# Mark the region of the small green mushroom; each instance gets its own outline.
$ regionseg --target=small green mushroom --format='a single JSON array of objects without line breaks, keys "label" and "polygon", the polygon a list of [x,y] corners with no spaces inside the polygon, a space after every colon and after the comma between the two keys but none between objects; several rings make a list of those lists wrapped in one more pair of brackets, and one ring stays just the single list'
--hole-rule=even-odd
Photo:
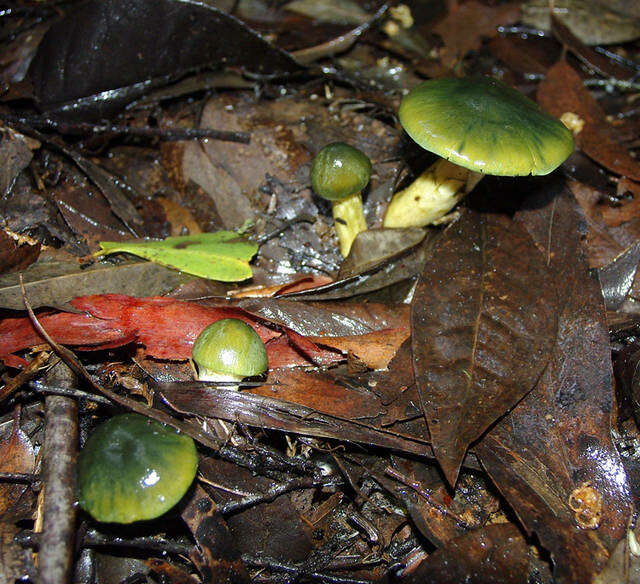
[{"label": "small green mushroom", "polygon": [[199,381],[240,381],[244,378],[260,375],[266,371],[268,367],[267,353],[264,344],[253,328],[242,320],[230,318],[218,320],[205,328],[196,339],[192,351],[192,358],[197,367]]},{"label": "small green mushroom", "polygon": [[190,486],[196,474],[198,459],[194,441],[188,436],[142,415],[129,413],[116,416],[101,424],[89,438],[78,456],[78,498],[80,506],[97,520],[103,522],[128,523],[159,517],[178,503]]},{"label": "small green mushroom", "polygon": [[363,211],[361,192],[368,183],[371,175],[371,161],[363,152],[343,142],[334,142],[324,147],[317,155],[314,160],[311,171],[311,181],[313,189],[319,196],[332,202],[332,210],[341,253],[343,257],[347,257],[353,242],[358,233],[365,231],[367,227]]},{"label": "small green mushroom", "polygon": [[387,227],[422,226],[436,222],[452,209],[463,196],[473,189],[485,174],[505,176],[545,175],[557,168],[573,151],[574,144],[572,134],[561,122],[547,114],[535,103],[500,81],[488,77],[477,79],[436,79],[423,82],[408,93],[402,100],[399,110],[400,123],[411,138],[423,148],[443,157],[426,170],[414,183],[394,196],[387,210],[383,225]]}]

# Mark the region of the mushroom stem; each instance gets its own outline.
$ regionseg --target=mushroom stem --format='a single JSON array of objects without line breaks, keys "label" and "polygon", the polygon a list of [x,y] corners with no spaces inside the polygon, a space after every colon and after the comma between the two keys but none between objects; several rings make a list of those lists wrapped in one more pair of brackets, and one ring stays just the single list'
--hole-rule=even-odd
[{"label": "mushroom stem", "polygon": [[467,169],[441,158],[428,168],[411,184],[403,190],[396,193],[388,206],[383,223],[384,228],[421,227],[436,222],[449,212],[459,201],[477,185],[484,175],[480,173]]},{"label": "mushroom stem", "polygon": [[358,233],[366,230],[367,226],[363,211],[363,205],[360,191],[342,200],[333,202],[332,210],[335,223],[335,228],[339,242],[341,253],[343,257],[347,257],[351,248],[353,242]]}]

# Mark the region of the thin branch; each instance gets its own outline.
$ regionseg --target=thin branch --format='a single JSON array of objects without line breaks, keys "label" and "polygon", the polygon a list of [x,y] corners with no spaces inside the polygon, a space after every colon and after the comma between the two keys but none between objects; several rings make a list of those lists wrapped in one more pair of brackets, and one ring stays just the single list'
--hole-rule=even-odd
[{"label": "thin branch", "polygon": [[23,117],[6,114],[0,114],[0,119],[10,124],[23,124],[37,129],[54,130],[62,134],[106,134],[141,137],[146,138],[159,138],[163,140],[170,141],[201,139],[213,139],[223,141],[249,144],[251,139],[250,133],[233,131],[219,130],[208,128],[167,128],[139,127],[106,123],[70,123],[57,121],[46,117]]}]

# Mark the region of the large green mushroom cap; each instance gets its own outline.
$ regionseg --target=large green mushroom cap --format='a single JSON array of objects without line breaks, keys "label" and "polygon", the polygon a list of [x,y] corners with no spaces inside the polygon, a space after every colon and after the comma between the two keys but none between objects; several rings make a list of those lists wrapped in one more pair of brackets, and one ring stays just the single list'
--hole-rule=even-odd
[{"label": "large green mushroom cap", "polygon": [[213,323],[204,329],[197,338],[192,350],[192,357],[198,367],[199,379],[204,380],[216,380],[216,375],[221,379],[227,376],[238,379],[260,375],[268,369],[268,361],[265,346],[253,328],[243,321],[238,319],[222,319]]},{"label": "large green mushroom cap", "polygon": [[191,438],[169,427],[137,414],[124,414],[113,417],[98,427],[87,441],[79,456],[78,465],[78,497],[80,505],[96,519],[103,522],[131,523],[136,521],[156,518],[172,508],[184,495],[195,477],[198,461],[195,445]]},{"label": "large green mushroom cap", "polygon": [[369,183],[372,167],[370,159],[361,151],[343,142],[334,142],[324,147],[316,156],[313,163],[310,176],[314,191],[323,198],[333,201],[338,201],[360,192]]},{"label": "large green mushroom cap", "polygon": [[557,168],[573,151],[573,138],[571,133],[561,122],[545,113],[540,107],[517,91],[492,78],[464,79],[435,79],[421,83],[404,97],[399,110],[401,124],[414,141],[424,148],[470,170],[495,175],[510,176],[545,175]]}]

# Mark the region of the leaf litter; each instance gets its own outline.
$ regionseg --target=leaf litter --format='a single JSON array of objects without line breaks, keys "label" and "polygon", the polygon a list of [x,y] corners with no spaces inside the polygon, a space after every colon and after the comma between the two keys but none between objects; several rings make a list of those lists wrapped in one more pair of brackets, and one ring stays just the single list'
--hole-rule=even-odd
[{"label": "leaf litter", "polygon": [[[608,18],[581,18],[581,2],[568,2],[559,22],[530,21],[532,2],[406,3],[407,7],[323,2],[303,7],[257,2],[108,1],[50,8],[44,4],[2,14],[11,31],[4,44],[3,141],[0,259],[0,281],[3,424],[13,424],[16,408],[43,413],[42,392],[64,392],[78,402],[81,442],[95,422],[128,408],[176,426],[199,441],[200,476],[180,506],[161,519],[122,530],[97,524],[80,513],[77,541],[98,582],[120,581],[136,570],[138,579],[179,582],[211,579],[270,582],[622,582],[634,564],[632,496],[640,493],[637,425],[638,243],[637,84],[637,11],[627,0],[594,6]],[[446,75],[496,75],[573,124],[578,149],[563,168],[547,179],[489,179],[458,211],[451,226],[401,232],[378,230],[390,195],[429,161],[403,134],[394,117],[402,95],[422,78]],[[91,259],[101,240],[122,244],[134,233],[151,239],[200,238],[245,225],[258,250],[249,283],[262,297],[249,297],[236,284],[187,279],[154,264]],[[308,171],[315,152],[335,140],[351,142],[371,156],[374,173],[363,199],[369,227],[345,262],[337,254],[328,206],[309,189]],[[221,316],[240,317],[254,327],[266,342],[271,367],[266,376],[242,383],[241,390],[194,382],[188,360],[197,331]],[[30,514],[39,478],[30,475],[20,484],[3,472],[1,485],[23,494],[19,535],[14,517],[1,521],[3,569],[14,580],[32,569],[17,546],[36,547],[39,527]],[[40,376],[46,340],[25,316],[16,276],[24,271],[26,295],[57,352],[71,359],[55,340],[77,350],[74,368],[92,380],[59,387]],[[21,417],[17,428],[34,454],[47,439],[30,414]],[[193,128],[220,131],[236,142],[185,139]],[[51,26],[37,49],[24,30],[44,34],[43,21]],[[35,50],[29,87],[14,72],[27,70]],[[92,401],[87,389],[106,395],[112,406]],[[129,37],[143,31],[138,44],[106,40]],[[45,537],[43,559],[57,558]],[[606,323],[616,330],[610,343]]]}]

